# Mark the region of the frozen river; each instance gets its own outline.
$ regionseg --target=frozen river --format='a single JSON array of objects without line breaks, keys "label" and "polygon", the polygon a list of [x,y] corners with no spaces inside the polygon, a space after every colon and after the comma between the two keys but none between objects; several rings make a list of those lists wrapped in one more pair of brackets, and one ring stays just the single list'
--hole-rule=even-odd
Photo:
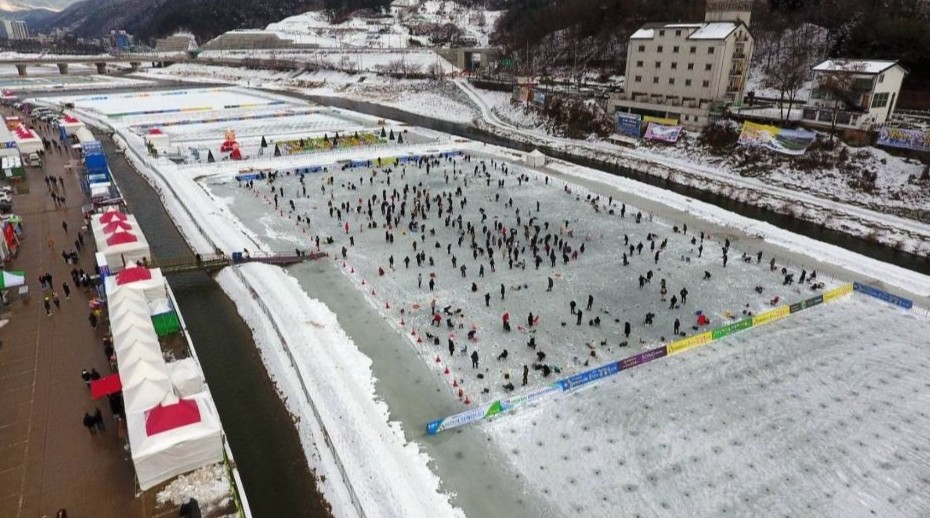
[{"label": "frozen river", "polygon": [[[197,249],[307,251],[320,246],[332,259],[287,270],[253,264],[221,273],[219,279],[252,327],[266,366],[294,415],[311,465],[327,477],[321,487],[340,514],[352,514],[352,502],[385,515],[458,515],[443,499],[471,516],[572,516],[577,514],[663,516],[783,513],[854,515],[927,515],[927,464],[918,461],[930,447],[921,431],[928,424],[918,405],[930,395],[922,337],[928,322],[855,296],[839,304],[826,306],[621,375],[595,387],[471,428],[425,438],[425,422],[561,377],[792,302],[849,281],[836,267],[827,272],[800,256],[688,219],[690,226],[637,207],[636,197],[606,183],[594,189],[595,172],[561,164],[558,177],[516,163],[507,153],[411,128],[404,145],[392,140],[377,146],[200,166],[138,156],[133,159],[157,185],[186,236]],[[362,116],[294,114],[295,103],[222,88],[209,97],[160,96],[157,113],[131,112],[133,96],[90,101],[95,114],[104,114],[132,150],[145,150],[136,127],[171,121],[179,147],[211,136],[226,123],[238,129],[223,105],[242,118],[246,139],[290,137],[292,132],[330,132],[347,120],[376,132],[380,121]],[[281,172],[274,181],[237,182],[235,172],[250,166]],[[425,161],[394,165],[392,157],[433,155],[428,173]],[[304,166],[325,166],[328,172],[303,176],[285,173]],[[346,494],[333,479],[347,472],[357,494]],[[199,109],[188,121],[177,114],[180,109]],[[274,134],[276,113],[288,121]],[[460,150],[466,154],[437,157],[437,152]],[[324,442],[320,422],[330,431]]]}]

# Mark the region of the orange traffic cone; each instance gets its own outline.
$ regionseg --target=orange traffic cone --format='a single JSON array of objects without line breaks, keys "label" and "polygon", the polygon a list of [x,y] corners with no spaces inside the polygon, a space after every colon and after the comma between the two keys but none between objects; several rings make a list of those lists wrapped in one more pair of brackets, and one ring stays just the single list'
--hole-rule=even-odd
[{"label": "orange traffic cone", "polygon": [[446,375],[450,374],[450,371],[447,365],[444,370],[444,374]]},{"label": "orange traffic cone", "polygon": [[423,343],[422,337],[419,335],[417,335],[417,339],[416,342],[419,343]]},{"label": "orange traffic cone", "polygon": [[454,387],[458,387],[457,379],[453,379],[453,383],[452,386]]},{"label": "orange traffic cone", "polygon": [[437,355],[435,359],[436,364],[441,362],[441,359],[439,355]]},{"label": "orange traffic cone", "polygon": [[466,396],[464,402],[465,405],[469,405],[470,404],[470,400],[468,396]]}]

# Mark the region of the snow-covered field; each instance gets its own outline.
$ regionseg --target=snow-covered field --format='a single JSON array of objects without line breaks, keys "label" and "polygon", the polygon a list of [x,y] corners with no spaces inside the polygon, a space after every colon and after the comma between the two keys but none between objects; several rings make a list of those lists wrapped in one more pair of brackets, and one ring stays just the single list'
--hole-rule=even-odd
[{"label": "snow-covered field", "polygon": [[[284,174],[271,184],[257,179],[250,188],[233,180],[239,164],[227,162],[185,168],[147,156],[136,126],[178,120],[172,113],[118,118],[138,98],[114,95],[77,104],[79,118],[112,127],[131,162],[155,185],[189,243],[197,250],[312,250],[318,234],[335,265],[404,340],[384,340],[413,349],[438,381],[451,413],[465,408],[458,387],[476,403],[521,387],[522,366],[537,363],[558,372],[529,369],[529,387],[671,340],[674,319],[691,335],[698,309],[709,315],[712,326],[769,308],[774,298],[792,303],[815,292],[800,276],[808,262],[796,259],[798,251],[817,251],[816,260],[858,266],[858,273],[927,296],[930,280],[923,276],[806,240],[664,191],[559,162],[542,171],[518,165],[512,152],[409,128],[429,143],[393,144],[388,153],[370,148],[315,154],[314,163],[460,150],[473,158],[440,159],[427,170],[414,164],[342,170],[302,178]],[[545,509],[542,515],[704,516],[765,514],[923,516],[930,512],[930,473],[921,460],[930,449],[926,415],[928,356],[923,337],[928,322],[855,295],[842,302],[809,310],[780,322],[620,375],[601,385],[467,431],[484,435],[499,454],[488,460],[522,479],[525,494],[510,496],[537,502]],[[461,516],[451,502],[483,498],[479,486],[441,486],[433,468],[415,440],[421,433],[388,421],[394,402],[376,392],[370,361],[344,332],[336,315],[278,267],[250,265],[221,272],[219,280],[253,330],[267,369],[298,420],[302,444],[338,516],[353,516],[360,505],[368,516]],[[158,96],[159,111],[206,106],[174,136],[182,146],[235,121],[197,123],[227,116],[221,106],[240,104],[239,113],[274,113],[267,103],[280,97],[224,88],[210,92]],[[627,205],[623,217],[618,213],[631,195],[660,201],[729,229],[725,234],[705,235],[701,253],[701,223],[684,232],[682,223]],[[791,246],[770,272],[771,251],[756,261],[759,238]],[[274,126],[246,119],[242,131],[278,139]],[[256,166],[284,170],[296,164],[294,157],[261,159]],[[532,237],[542,258],[547,236],[556,261],[547,254],[535,269]],[[441,325],[430,326],[429,307],[435,297]],[[377,119],[355,114],[351,120],[376,129]],[[417,221],[426,227],[412,231],[408,224],[417,205]],[[783,285],[782,266],[794,275],[795,284]],[[509,312],[512,331],[502,330],[502,313]],[[829,287],[848,278],[817,277]],[[731,241],[726,269],[721,258],[726,240]],[[386,230],[383,209],[398,219]],[[569,301],[575,300],[583,316],[571,315]],[[477,370],[468,355],[477,350],[481,356]],[[645,313],[655,313],[653,325],[644,325]],[[653,275],[640,289],[639,275]],[[539,320],[529,328],[529,312]],[[642,242],[642,253],[628,251]],[[413,254],[424,253],[420,267]]]}]

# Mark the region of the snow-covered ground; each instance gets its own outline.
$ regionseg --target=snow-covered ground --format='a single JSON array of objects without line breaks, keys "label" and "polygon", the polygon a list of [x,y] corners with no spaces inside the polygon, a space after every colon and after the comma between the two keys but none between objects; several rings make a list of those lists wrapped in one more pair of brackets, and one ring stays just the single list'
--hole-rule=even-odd
[{"label": "snow-covered ground", "polygon": [[[106,113],[122,113],[135,98],[116,96],[76,101],[79,118],[113,127],[131,162],[155,185],[189,243],[197,250],[311,250],[318,234],[340,270],[404,340],[385,340],[413,349],[438,381],[450,412],[465,408],[458,387],[476,403],[522,386],[522,364],[543,364],[567,374],[671,340],[674,318],[689,335],[698,309],[709,314],[712,326],[768,308],[774,296],[789,303],[814,293],[809,282],[783,286],[783,275],[767,268],[771,257],[796,276],[816,260],[852,266],[858,273],[926,298],[930,281],[924,276],[811,241],[686,198],[625,179],[555,161],[542,171],[516,164],[519,154],[410,127],[428,143],[393,144],[391,150],[350,149],[299,157],[263,158],[256,167],[284,170],[297,165],[329,164],[329,175],[282,175],[272,184],[257,179],[250,188],[233,180],[240,167],[235,161],[181,168],[168,160],[149,157],[137,132],[140,122],[157,125],[161,113],[108,119]],[[922,336],[927,322],[854,295],[848,301],[823,307],[621,375],[607,383],[474,429],[504,454],[491,461],[525,481],[525,499],[542,504],[542,515],[703,515],[767,513],[771,509],[797,514],[857,515],[875,513],[919,516],[930,511],[922,491],[930,484],[925,464],[912,460],[930,447],[920,431],[928,422],[919,405],[930,394]],[[449,500],[452,492],[458,501],[483,498],[480,487],[441,486],[415,439],[422,433],[388,421],[393,402],[376,392],[370,361],[344,332],[336,315],[280,268],[253,264],[224,271],[217,277],[253,330],[267,368],[297,420],[304,448],[337,515],[353,516],[358,504],[371,516],[460,516]],[[225,88],[211,93],[218,99],[175,134],[180,145],[217,130],[219,122],[196,123],[225,117],[226,98],[257,113],[273,113],[267,102],[281,97]],[[338,161],[448,151],[468,152],[473,158],[440,159],[429,171],[415,165],[339,170]],[[729,230],[706,236],[700,253],[700,222],[684,233],[681,223],[627,204],[624,217],[617,212],[634,196],[658,201]],[[562,241],[572,248],[535,268],[531,242],[539,225],[537,247]],[[160,111],[204,104],[195,93],[160,96]],[[512,228],[518,255],[512,268],[495,238],[508,236]],[[793,253],[767,252],[757,265],[758,239],[787,245]],[[471,223],[484,257],[475,258],[469,232],[458,246],[460,214],[464,232]],[[530,368],[530,387],[559,376]],[[386,241],[382,206],[399,218]],[[428,228],[411,232],[408,226],[420,190],[418,221]],[[432,328],[428,308],[434,296],[443,322]],[[670,297],[687,287],[688,301],[670,309]],[[357,124],[378,128],[377,119],[354,114]],[[850,279],[819,273],[827,287]],[[480,352],[480,370],[460,350]],[[501,315],[510,312],[512,332],[502,331]],[[731,240],[726,269],[721,262],[724,241]],[[651,271],[652,280],[639,289],[639,276]],[[876,475],[889,469],[897,487]],[[569,311],[573,299],[584,314],[580,319]],[[496,272],[490,270],[489,248],[495,250]],[[623,236],[644,251],[630,253]],[[655,313],[653,326],[642,324],[646,313]],[[527,322],[530,311],[540,320],[530,329]],[[416,266],[416,252],[425,252],[423,267]],[[666,302],[659,291],[662,278],[667,284]],[[625,321],[632,323],[629,339],[622,332]],[[368,200],[376,228],[369,227]],[[853,503],[852,489],[865,496]],[[798,251],[815,255],[798,261]]]}]

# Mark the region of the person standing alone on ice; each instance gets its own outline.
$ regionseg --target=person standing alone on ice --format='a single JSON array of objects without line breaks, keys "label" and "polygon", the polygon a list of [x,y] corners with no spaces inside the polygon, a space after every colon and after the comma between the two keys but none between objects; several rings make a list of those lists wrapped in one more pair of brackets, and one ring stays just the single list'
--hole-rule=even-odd
[{"label": "person standing alone on ice", "polygon": [[478,368],[479,356],[477,350],[474,350],[470,356],[472,361],[473,368],[477,369]]}]

